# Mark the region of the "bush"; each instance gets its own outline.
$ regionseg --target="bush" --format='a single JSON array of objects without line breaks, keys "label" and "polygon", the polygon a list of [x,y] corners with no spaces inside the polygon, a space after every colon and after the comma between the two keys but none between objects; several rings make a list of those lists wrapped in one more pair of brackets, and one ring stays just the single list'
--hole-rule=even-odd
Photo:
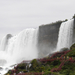
[{"label": "bush", "polygon": [[45,70],[45,67],[44,66],[40,66],[38,70],[40,72],[41,72]]},{"label": "bush", "polygon": [[62,68],[62,71],[61,69],[60,74],[67,75],[75,75],[75,66],[74,68],[75,64],[75,63],[70,63],[72,62],[67,61]]},{"label": "bush", "polygon": [[70,48],[71,51],[66,54],[66,56],[73,57],[75,57],[75,42]]},{"label": "bush", "polygon": [[75,42],[70,48],[70,50],[75,49]]},{"label": "bush", "polygon": [[38,72],[36,71],[43,71],[41,70],[45,68],[41,67],[42,66],[40,62],[39,62],[35,59],[31,61],[31,64],[30,71]]},{"label": "bush", "polygon": [[53,60],[55,61],[51,62],[51,65],[55,66],[60,64],[61,63],[60,60]]},{"label": "bush", "polygon": [[6,75],[10,74],[9,75],[13,73],[11,72],[13,71],[9,70],[8,73],[4,74]]},{"label": "bush", "polygon": [[45,65],[44,68],[45,68],[44,72],[49,71],[52,69],[51,66]]},{"label": "bush", "polygon": [[75,57],[75,48],[73,48],[71,52],[70,50],[70,52],[66,54],[66,56],[73,57]]},{"label": "bush", "polygon": [[50,71],[46,71],[43,75],[51,75],[51,72]]},{"label": "bush", "polygon": [[19,64],[17,68],[18,69],[26,69],[26,65],[28,64],[23,63],[21,64]]}]

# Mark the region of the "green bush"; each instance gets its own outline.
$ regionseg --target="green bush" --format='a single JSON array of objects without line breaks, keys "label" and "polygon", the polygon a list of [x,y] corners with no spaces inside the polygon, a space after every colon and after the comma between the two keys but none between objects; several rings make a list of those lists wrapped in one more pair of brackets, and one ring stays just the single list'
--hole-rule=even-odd
[{"label": "green bush", "polygon": [[17,68],[18,69],[26,69],[26,65],[28,64],[25,63],[21,63],[23,64],[19,64]]},{"label": "green bush", "polygon": [[60,63],[60,60],[55,60],[51,62],[51,65],[56,66],[56,65],[60,65],[61,61]]},{"label": "green bush", "polygon": [[44,66],[40,66],[38,69],[39,72],[41,72],[45,70],[45,67]]},{"label": "green bush", "polygon": [[75,50],[75,42],[70,48],[71,51],[74,47]]},{"label": "green bush", "polygon": [[50,71],[46,71],[43,75],[51,75],[51,72]]},{"label": "green bush", "polygon": [[75,75],[75,66],[74,68],[75,64],[75,63],[71,63],[70,61],[67,61],[62,68],[62,70],[58,73],[65,75]]},{"label": "green bush", "polygon": [[8,75],[12,74],[12,71],[10,70],[4,75],[7,75],[10,74]]},{"label": "green bush", "polygon": [[75,49],[74,47],[71,51],[66,54],[66,56],[73,57],[75,57]]},{"label": "green bush", "polygon": [[49,71],[52,69],[51,66],[45,65],[44,68],[45,68],[44,72]]},{"label": "green bush", "polygon": [[44,70],[44,68],[40,62],[35,59],[31,61],[31,67],[28,69],[31,71],[37,72],[37,71],[41,72],[40,71]]}]

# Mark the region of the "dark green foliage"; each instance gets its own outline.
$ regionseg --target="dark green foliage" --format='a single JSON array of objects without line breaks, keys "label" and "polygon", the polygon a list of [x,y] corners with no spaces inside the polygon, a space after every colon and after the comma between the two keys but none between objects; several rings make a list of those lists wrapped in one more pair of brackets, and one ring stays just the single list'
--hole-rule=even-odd
[{"label": "dark green foliage", "polygon": [[51,62],[51,65],[55,66],[60,64],[61,63],[60,60],[53,60],[55,61]]},{"label": "dark green foliage", "polygon": [[21,72],[25,73],[29,71],[26,70],[26,66],[27,64],[26,63],[22,63],[18,65],[16,69],[17,69],[17,73]]},{"label": "dark green foliage", "polygon": [[65,75],[69,75],[70,74],[70,70],[68,69],[67,69],[63,71],[63,74]]},{"label": "dark green foliage", "polygon": [[74,49],[75,47],[75,42],[70,48],[70,50]]},{"label": "dark green foliage", "polygon": [[49,61],[45,63],[45,65],[50,66],[51,64]]},{"label": "dark green foliage", "polygon": [[43,65],[42,67],[42,64],[35,59],[31,61],[31,65],[32,64],[29,70],[31,71],[38,72],[36,71],[41,72],[45,69]]},{"label": "dark green foliage", "polygon": [[8,72],[10,75],[12,73],[10,69]]},{"label": "dark green foliage", "polygon": [[[60,74],[69,75],[70,75],[74,72],[75,68],[74,69],[75,63],[70,63],[72,62],[67,61],[64,66],[63,65],[61,72],[60,70]],[[75,73],[73,74],[75,75]]]},{"label": "dark green foliage", "polygon": [[40,66],[38,71],[41,72],[45,70],[45,67],[44,66]]},{"label": "dark green foliage", "polygon": [[51,70],[50,63],[51,62],[43,64],[42,64],[35,59],[31,61],[31,65],[32,64],[29,70],[30,72],[34,71],[35,72],[41,72],[44,71],[42,72],[50,71]]},{"label": "dark green foliage", "polygon": [[44,72],[49,71],[53,68],[50,67],[52,66],[46,65],[43,67],[45,68]]},{"label": "dark green foliage", "polygon": [[32,70],[36,72],[37,71],[38,71],[39,64],[36,59],[35,59],[31,61],[31,65],[30,70],[31,72]]},{"label": "dark green foliage", "polygon": [[46,71],[43,75],[51,75],[51,72],[50,71]]},{"label": "dark green foliage", "polygon": [[73,49],[65,55],[67,56],[72,57],[75,57],[75,48],[71,48]]},{"label": "dark green foliage", "polygon": [[9,69],[8,73],[7,73],[4,75],[12,74],[12,71],[10,70]]},{"label": "dark green foliage", "polygon": [[26,65],[28,64],[23,63],[21,64],[19,64],[17,68],[18,70],[18,68],[21,69],[26,69]]},{"label": "dark green foliage", "polygon": [[73,44],[70,48],[71,51],[66,54],[66,55],[64,56],[75,57],[75,44]]}]

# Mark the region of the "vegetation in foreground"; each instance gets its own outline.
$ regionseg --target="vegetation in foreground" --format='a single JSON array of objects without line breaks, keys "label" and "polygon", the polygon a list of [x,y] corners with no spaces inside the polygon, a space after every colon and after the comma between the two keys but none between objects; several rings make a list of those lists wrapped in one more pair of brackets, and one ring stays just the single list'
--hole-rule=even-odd
[{"label": "vegetation in foreground", "polygon": [[[51,62],[46,62],[44,63],[39,61],[35,59],[33,60],[29,63],[27,64],[28,63],[23,63],[19,64],[16,68],[15,66],[15,71],[17,74],[20,73],[30,73],[34,72],[32,73],[37,72],[42,72],[43,74],[44,75],[51,75],[51,73],[53,73],[53,75],[75,75],[75,66],[74,68],[75,64],[75,63],[71,63],[70,61],[66,61],[64,65],[61,70],[57,72],[51,72],[51,69],[54,68],[58,68],[61,62],[58,58],[58,60],[55,60]],[[70,48],[71,51],[66,54],[65,57],[69,56],[67,57],[73,57],[71,58],[75,59],[75,44],[73,44]],[[12,74],[14,70],[12,70],[8,71],[9,72],[5,75],[9,74]],[[49,57],[45,58],[48,59],[49,59]],[[62,49],[65,51],[64,49],[66,48]],[[57,59],[57,56],[56,57]]]}]

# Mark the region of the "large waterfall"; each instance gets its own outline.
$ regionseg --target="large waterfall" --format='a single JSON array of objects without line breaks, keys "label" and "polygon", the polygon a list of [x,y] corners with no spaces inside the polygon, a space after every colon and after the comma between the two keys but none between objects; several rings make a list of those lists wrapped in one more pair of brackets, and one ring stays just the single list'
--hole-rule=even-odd
[{"label": "large waterfall", "polygon": [[73,33],[73,29],[74,23],[72,22],[74,22],[73,18],[72,20],[68,20],[68,21],[62,23],[60,27],[58,39],[57,48],[56,50],[58,51],[62,48],[70,48],[71,44],[72,46]]},{"label": "large waterfall", "polygon": [[[0,45],[0,73],[2,73],[2,75],[8,71],[8,70],[12,68],[9,66],[22,62],[24,60],[30,60],[36,58],[38,58],[39,51],[37,47],[38,42],[37,38],[38,40],[38,29],[28,28],[30,29],[26,29],[22,31],[17,35],[15,36],[10,35],[12,34],[8,34],[5,36],[3,38]],[[70,48],[71,44],[72,46],[73,40],[72,41],[73,37],[73,29],[74,23],[73,25],[74,20],[73,19],[62,23],[60,27],[58,39],[57,45],[57,49],[54,51],[52,52],[58,51],[62,48]],[[43,54],[43,51],[42,52]]]},{"label": "large waterfall", "polygon": [[3,71],[1,68],[0,73],[5,73],[6,72],[6,68],[8,70],[7,68],[11,65],[16,64],[24,60],[30,60],[38,57],[37,44],[38,30],[39,29],[35,29],[31,28],[30,29],[26,29],[21,32],[17,35],[13,37],[11,36],[13,35],[8,34],[5,36],[4,37],[1,42],[0,51],[0,67],[4,68],[3,69]]}]

